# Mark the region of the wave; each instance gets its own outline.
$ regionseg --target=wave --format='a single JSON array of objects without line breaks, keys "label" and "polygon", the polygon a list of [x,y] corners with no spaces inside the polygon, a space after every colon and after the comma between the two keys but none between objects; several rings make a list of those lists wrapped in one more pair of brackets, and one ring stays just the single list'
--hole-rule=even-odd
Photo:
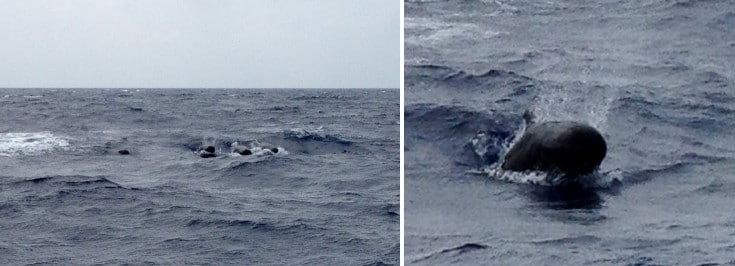
[{"label": "wave", "polygon": [[322,142],[335,143],[347,146],[353,144],[353,142],[348,140],[343,139],[336,136],[331,135],[327,134],[323,134],[316,131],[312,131],[304,129],[291,129],[293,130],[288,130],[283,133],[284,139],[288,140],[303,141],[313,141]]},{"label": "wave", "polygon": [[510,71],[492,68],[477,72],[440,65],[407,65],[405,72],[406,105],[415,104],[431,103],[448,106],[461,106],[478,111],[497,112],[502,109],[504,113],[513,114],[521,114],[532,104],[535,97],[540,93],[540,89],[544,87],[543,83],[532,78]]},{"label": "wave", "polygon": [[729,77],[724,74],[717,71],[709,70],[701,71],[696,73],[696,82],[698,82],[702,85],[708,85],[721,88],[728,88],[733,86],[733,81]]},{"label": "wave", "polygon": [[358,98],[354,96],[349,96],[337,94],[326,92],[325,92],[320,95],[302,95],[290,97],[289,96],[288,100],[301,101],[325,100],[354,100]]},{"label": "wave", "polygon": [[186,221],[185,227],[204,228],[208,228],[213,227],[217,228],[222,227],[232,227],[249,228],[257,230],[270,231],[275,230],[275,227],[266,223],[262,222],[258,222],[247,220],[238,219],[228,220],[224,219],[202,218],[197,218]]},{"label": "wave", "polygon": [[185,220],[184,226],[191,228],[207,228],[207,230],[211,230],[212,228],[227,229],[241,229],[280,234],[289,234],[310,235],[316,232],[326,232],[330,231],[329,228],[319,226],[300,218],[292,221],[270,221],[267,219],[259,221],[256,221],[248,219],[234,219],[210,217],[199,217]]},{"label": "wave", "polygon": [[722,3],[727,1],[715,0],[675,0],[677,1],[673,1],[672,7],[681,8],[688,8],[699,7],[703,5],[709,4]]},{"label": "wave", "polygon": [[379,213],[385,216],[397,219],[399,219],[400,215],[400,204],[394,203],[386,203],[388,204],[383,204],[382,211],[382,213]]},{"label": "wave", "polygon": [[735,25],[735,12],[726,12],[725,14],[719,15],[709,23],[709,26],[723,31],[728,32],[732,31],[732,30]]},{"label": "wave", "polygon": [[465,70],[452,68],[448,66],[428,64],[421,64],[417,65],[408,65],[405,67],[407,86],[416,89],[441,88],[454,90],[479,92],[490,90],[497,90],[504,87],[510,87],[512,92],[517,96],[524,93],[528,89],[533,87],[535,80],[527,76],[519,74],[515,72],[499,69],[488,69],[479,73],[473,73]]},{"label": "wave", "polygon": [[587,245],[598,242],[602,240],[601,238],[593,235],[581,235],[577,236],[572,236],[564,237],[549,239],[533,241],[532,243],[538,245],[564,245],[568,244]]},{"label": "wave", "polygon": [[[19,180],[15,177],[10,177],[7,179],[16,180],[4,184],[0,184],[0,187],[13,191],[20,200],[40,206],[58,206],[59,204],[75,206],[77,201],[84,202],[91,200],[95,202],[99,202],[112,201],[123,204],[133,201],[140,196],[141,189],[123,186],[105,177],[97,176],[88,176],[75,175],[71,176],[46,176]],[[98,211],[96,206],[85,205],[85,211]]]},{"label": "wave", "polygon": [[[234,155],[234,160],[231,160],[218,169],[218,171],[226,171],[225,176],[230,176],[239,179],[244,177],[262,179],[263,175],[268,176],[275,175],[279,172],[289,168],[289,164],[293,162],[284,158],[269,156],[253,157]],[[280,178],[280,182],[286,182],[286,181]],[[270,176],[267,180],[271,180]]]},{"label": "wave", "polygon": [[705,131],[709,134],[714,132],[727,133],[732,124],[729,119],[721,119],[732,115],[734,109],[727,100],[735,97],[731,93],[721,92],[706,92],[688,91],[683,95],[671,95],[656,99],[638,92],[629,91],[615,101],[612,111],[627,116],[635,116],[648,123],[656,125],[666,124],[675,128],[696,131]]},{"label": "wave", "polygon": [[721,178],[722,177],[717,177],[711,181],[700,186],[693,190],[692,192],[699,194],[715,194],[715,193],[724,195],[727,197],[731,197],[733,192],[735,191],[735,182]]},{"label": "wave", "polygon": [[336,134],[325,133],[323,128],[320,127],[315,129],[310,129],[298,128],[283,131],[280,139],[273,141],[278,141],[286,148],[294,152],[303,154],[320,155],[327,154],[350,153],[363,153],[368,151],[369,143],[366,143],[348,139]]},{"label": "wave", "polygon": [[487,83],[491,81],[496,79],[507,80],[514,80],[511,82],[529,81],[533,80],[531,78],[526,76],[520,75],[512,71],[501,70],[497,69],[491,69],[484,72],[477,74],[469,73],[463,70],[460,70],[443,77],[442,80],[446,82],[460,82],[467,83],[472,82]]},{"label": "wave", "polygon": [[438,257],[447,256],[455,257],[469,252],[484,250],[490,248],[490,246],[482,244],[474,243],[466,243],[456,247],[443,249],[439,251],[430,254],[421,258],[412,261],[412,263],[417,263],[429,260],[437,259]]},{"label": "wave", "polygon": [[406,139],[405,146],[406,150],[411,150],[416,142],[420,142],[429,144],[438,147],[440,151],[454,159],[457,164],[476,167],[493,164],[498,161],[504,150],[502,143],[506,143],[515,137],[516,133],[522,124],[522,119],[520,115],[509,115],[471,110],[461,106],[448,106],[428,104],[415,104],[405,106],[405,125]]},{"label": "wave", "polygon": [[16,186],[35,186],[40,185],[63,188],[64,187],[72,188],[77,187],[85,187],[93,189],[96,188],[121,188],[130,189],[112,181],[105,177],[97,176],[87,176],[75,175],[73,176],[48,176],[25,179],[18,181],[12,182],[11,185]]}]

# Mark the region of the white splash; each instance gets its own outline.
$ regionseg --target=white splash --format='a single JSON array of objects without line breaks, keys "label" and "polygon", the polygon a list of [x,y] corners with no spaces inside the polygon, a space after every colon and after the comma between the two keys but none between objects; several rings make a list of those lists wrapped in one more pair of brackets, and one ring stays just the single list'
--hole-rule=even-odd
[{"label": "white splash", "polygon": [[[564,180],[562,175],[556,175],[541,171],[516,171],[504,170],[499,166],[502,164],[495,164],[470,173],[477,174],[486,175],[491,178],[502,181],[523,184],[530,184],[544,186],[553,186],[558,185]],[[585,187],[592,188],[607,188],[612,186],[613,184],[623,182],[623,177],[622,172],[618,169],[608,172],[602,172],[596,171],[587,175],[578,176],[576,180],[582,183]]]},{"label": "white splash", "polygon": [[0,133],[0,156],[12,157],[13,156],[22,156],[42,154],[50,151],[67,149],[70,147],[69,140],[55,136],[49,132],[35,132],[33,133]]},{"label": "white splash", "polygon": [[287,133],[298,138],[302,138],[307,137],[311,135],[316,135],[321,132],[324,132],[324,127],[322,126],[318,126],[320,127],[312,128],[314,127],[308,128],[296,128],[288,130],[285,132]]},{"label": "white splash", "polygon": [[546,186],[552,185],[547,181],[547,173],[539,171],[529,171],[523,172],[511,171],[507,171],[500,168],[500,164],[495,164],[497,165],[487,167],[480,169],[478,173],[486,175],[497,180],[515,183],[526,184],[534,184]]},{"label": "white splash", "polygon": [[[497,152],[501,157],[498,163],[498,165],[503,163],[504,156],[507,152],[520,138],[525,131],[525,129],[527,126],[525,121],[514,133],[512,138],[504,139],[497,138],[493,136],[489,135],[485,132],[479,132],[472,138],[469,141],[476,155],[483,159],[489,151],[493,153]],[[490,147],[499,147],[499,150],[490,149]]]},{"label": "white splash", "polygon": [[612,104],[615,98],[613,94],[616,92],[608,88],[597,86],[591,88],[583,86],[579,88],[569,88],[560,86],[558,87],[548,87],[543,89],[544,93],[538,96],[530,109],[531,112],[536,116],[537,122],[569,120],[586,122],[601,132],[606,132],[607,128],[607,117]]}]

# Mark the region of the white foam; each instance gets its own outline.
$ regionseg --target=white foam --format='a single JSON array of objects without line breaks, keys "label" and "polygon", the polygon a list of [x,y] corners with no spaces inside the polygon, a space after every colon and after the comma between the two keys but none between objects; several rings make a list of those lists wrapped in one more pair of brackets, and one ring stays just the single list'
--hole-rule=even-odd
[{"label": "white foam", "polygon": [[273,156],[273,155],[277,156],[281,156],[288,155],[288,151],[287,151],[282,147],[275,147],[279,150],[277,151],[279,152],[275,153],[269,148],[259,147],[254,147],[250,150],[254,153],[251,155],[258,156]]},{"label": "white foam", "polygon": [[527,172],[508,171],[504,170],[497,166],[491,166],[479,170],[478,174],[484,174],[492,178],[502,181],[525,184],[534,184],[548,186],[551,184],[547,180],[547,173],[539,171],[525,171]]},{"label": "white foam", "polygon": [[[470,173],[486,175],[491,178],[502,181],[523,184],[531,184],[545,186],[552,186],[557,185],[562,181],[561,176],[553,176],[548,173],[541,171],[520,171],[503,170],[499,163],[491,166],[480,169]],[[612,171],[603,173],[596,171],[590,174],[577,177],[577,180],[583,183],[587,188],[607,188],[616,183],[622,182],[623,180],[622,172],[619,170]]]},{"label": "white foam", "polygon": [[13,156],[22,156],[42,154],[48,152],[56,150],[68,149],[70,145],[67,139],[62,138],[55,136],[49,132],[34,132],[32,133],[0,133],[0,156],[12,157]]},{"label": "white foam", "polygon": [[[501,157],[498,164],[503,164],[504,156],[507,152],[520,138],[524,132],[527,126],[524,122],[514,133],[512,138],[503,139],[497,138],[494,136],[490,136],[485,132],[479,132],[469,141],[473,148],[474,153],[483,159],[488,152],[498,153]],[[500,151],[490,149],[487,147],[499,147]]]}]

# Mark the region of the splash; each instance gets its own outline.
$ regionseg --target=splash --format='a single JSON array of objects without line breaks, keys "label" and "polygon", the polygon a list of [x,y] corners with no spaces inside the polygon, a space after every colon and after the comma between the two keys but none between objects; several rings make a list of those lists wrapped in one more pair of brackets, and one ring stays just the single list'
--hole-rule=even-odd
[{"label": "splash", "polygon": [[34,133],[0,133],[0,156],[12,157],[15,156],[22,156],[37,155],[56,150],[64,150],[70,147],[68,140],[55,136],[49,132],[36,132]]},{"label": "splash", "polygon": [[578,87],[569,87],[555,86],[543,88],[544,93],[537,96],[533,104],[529,109],[535,115],[538,122],[547,121],[554,121],[569,120],[585,122],[602,132],[607,132],[607,117],[612,104],[614,100],[614,90],[601,86],[596,86],[588,87],[583,84]]},{"label": "splash", "polygon": [[[511,138],[501,138],[485,131],[480,131],[473,137],[469,141],[470,146],[475,154],[486,161],[495,162],[499,165],[502,164],[504,156],[507,152],[520,138],[524,132],[527,126],[525,122],[512,133]],[[501,156],[495,160],[488,160],[488,158],[492,158],[496,156]]]},{"label": "splash", "polygon": [[494,179],[507,182],[525,184],[530,184],[548,186],[552,185],[547,181],[547,173],[538,171],[521,172],[511,171],[507,171],[500,168],[501,163],[493,166],[485,167],[473,173],[485,175]]},{"label": "splash", "polygon": [[[540,171],[526,171],[520,172],[516,171],[504,170],[499,166],[502,164],[496,164],[483,168],[469,172],[473,174],[481,174],[500,181],[523,184],[527,184],[545,186],[558,186],[566,181],[562,175]],[[584,187],[594,189],[602,189],[611,187],[622,182],[623,178],[622,171],[617,169],[607,172],[599,172],[599,170],[589,174],[577,177],[575,180],[580,183]]]}]

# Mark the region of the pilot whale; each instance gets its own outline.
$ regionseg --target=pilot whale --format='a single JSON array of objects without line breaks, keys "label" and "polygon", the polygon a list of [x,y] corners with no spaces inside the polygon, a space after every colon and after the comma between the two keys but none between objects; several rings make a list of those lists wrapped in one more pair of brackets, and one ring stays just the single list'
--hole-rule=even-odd
[{"label": "pilot whale", "polygon": [[244,145],[240,144],[236,142],[232,144],[232,151],[241,155],[252,155],[261,151],[267,150],[271,154],[275,154],[279,153],[279,148],[268,144],[262,146],[256,142],[251,142]]},{"label": "pilot whale", "polygon": [[213,146],[203,146],[198,149],[197,152],[201,158],[212,158],[217,156],[215,152],[215,147]]},{"label": "pilot whale", "polygon": [[558,174],[562,177],[574,179],[579,176],[589,174],[596,170],[606,155],[607,145],[602,135],[593,127],[583,123],[572,121],[551,121],[532,124],[527,128],[522,136],[505,155],[501,168],[505,170],[520,171],[541,171]]}]

